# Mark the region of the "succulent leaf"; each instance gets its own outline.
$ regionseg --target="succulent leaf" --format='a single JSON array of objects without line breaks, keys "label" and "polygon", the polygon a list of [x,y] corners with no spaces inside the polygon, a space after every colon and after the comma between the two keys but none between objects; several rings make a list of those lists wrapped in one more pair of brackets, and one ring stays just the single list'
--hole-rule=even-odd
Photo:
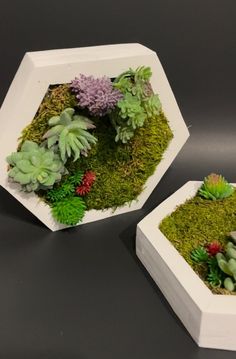
[{"label": "succulent leaf", "polygon": [[201,247],[199,247],[195,249],[191,252],[191,259],[196,262],[207,262],[207,261],[209,257],[209,256],[205,248],[200,246]]},{"label": "succulent leaf", "polygon": [[55,117],[49,120],[49,125],[57,124],[44,134],[43,138],[47,140],[47,145],[50,149],[54,145],[58,143],[61,159],[65,163],[67,159],[73,156],[75,161],[80,157],[81,153],[86,154],[91,148],[91,144],[96,144],[97,140],[94,136],[87,131],[87,130],[95,127],[91,121],[84,116],[74,115],[75,110],[71,108],[67,108],[59,115],[61,116],[56,116],[58,120],[55,120]]},{"label": "succulent leaf", "polygon": [[28,192],[35,191],[41,189],[47,189],[52,187],[54,183],[60,181],[61,177],[66,171],[66,170],[59,156],[52,151],[52,150],[41,147],[38,144],[31,141],[26,141],[22,144],[21,151],[13,153],[7,157],[7,161],[11,167],[8,173],[9,176],[13,181],[21,184],[23,190]]},{"label": "succulent leaf", "polygon": [[225,278],[224,283],[225,290],[226,289],[230,291],[234,291],[235,287],[235,283],[233,281],[230,277],[226,277],[228,278]]},{"label": "succulent leaf", "polygon": [[67,225],[75,225],[79,223],[82,219],[84,215],[86,207],[84,202],[82,198],[75,196],[77,197],[71,196],[73,197],[65,198],[52,204],[52,214],[55,219],[60,223]]},{"label": "succulent leaf", "polygon": [[199,190],[199,194],[203,197],[207,199],[214,200],[220,200],[228,197],[232,195],[234,191],[234,187],[225,180],[223,176],[215,174],[211,174],[205,178],[203,184]]}]

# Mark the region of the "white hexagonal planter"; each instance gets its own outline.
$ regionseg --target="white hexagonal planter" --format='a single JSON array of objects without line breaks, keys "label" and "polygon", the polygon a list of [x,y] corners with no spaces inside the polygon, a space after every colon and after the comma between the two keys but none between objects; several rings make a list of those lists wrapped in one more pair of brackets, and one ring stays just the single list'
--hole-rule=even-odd
[{"label": "white hexagonal planter", "polygon": [[136,251],[137,255],[152,277],[166,298],[173,309],[197,344],[202,347],[232,350],[236,350],[236,296],[232,295],[217,295],[212,293],[200,278],[159,229],[159,225],[164,218],[175,210],[176,206],[182,204],[188,199],[193,197],[203,182],[190,181],[163,202],[140,222],[137,227],[136,246]]},{"label": "white hexagonal planter", "polygon": [[31,122],[49,86],[55,84],[69,83],[78,73],[90,74],[97,76],[106,76],[113,78],[130,67],[135,68],[141,65],[151,66],[153,74],[151,82],[154,92],[159,94],[163,109],[173,133],[174,137],[164,155],[153,176],[148,179],[144,190],[137,200],[114,211],[110,210],[102,211],[91,210],[87,212],[82,223],[90,222],[141,208],[188,138],[189,134],[178,107],[166,76],[155,52],[139,44],[122,44],[81,48],[33,52],[26,53],[8,92],[0,111],[0,122],[1,126],[0,141],[1,145],[0,160],[0,184],[47,226],[52,230],[58,230],[66,227],[55,222],[51,215],[49,206],[44,203],[34,194],[27,194],[19,191],[18,186],[9,186],[7,175],[5,158],[9,153],[14,152],[17,147],[17,140],[23,128]]}]

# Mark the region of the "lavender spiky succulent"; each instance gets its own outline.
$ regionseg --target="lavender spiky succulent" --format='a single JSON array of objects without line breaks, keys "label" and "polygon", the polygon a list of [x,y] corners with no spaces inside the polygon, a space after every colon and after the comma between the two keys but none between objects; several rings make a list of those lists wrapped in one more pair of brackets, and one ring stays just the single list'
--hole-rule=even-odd
[{"label": "lavender spiky succulent", "polygon": [[103,116],[111,112],[115,107],[118,101],[122,99],[123,95],[120,90],[114,88],[112,82],[109,78],[105,76],[100,78],[95,78],[92,76],[86,76],[80,73],[80,76],[75,78],[71,83],[71,90],[75,94],[78,101],[78,105],[82,108],[87,108],[90,114],[94,116]]}]

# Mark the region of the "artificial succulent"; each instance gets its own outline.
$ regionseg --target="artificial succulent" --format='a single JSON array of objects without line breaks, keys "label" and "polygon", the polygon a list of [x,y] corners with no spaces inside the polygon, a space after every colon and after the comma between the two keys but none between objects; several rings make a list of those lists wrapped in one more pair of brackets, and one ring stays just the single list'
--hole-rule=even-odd
[{"label": "artificial succulent", "polygon": [[120,126],[116,125],[115,127],[116,131],[116,135],[115,140],[116,142],[120,141],[125,144],[126,143],[134,136],[134,130],[129,126]]},{"label": "artificial succulent", "polygon": [[77,224],[83,219],[86,207],[84,202],[82,198],[77,196],[70,196],[72,197],[67,197],[59,201],[54,202],[52,205],[52,214],[53,216],[59,223],[67,225],[75,225]]},{"label": "artificial succulent", "polygon": [[216,256],[216,260],[217,258],[218,265],[222,272],[226,274],[227,276],[224,281],[224,286],[227,290],[232,291],[236,289],[236,246],[232,242],[228,242],[226,247],[226,251],[225,255],[222,253],[218,253]]},{"label": "artificial succulent", "polygon": [[155,117],[156,116],[160,114],[161,108],[161,103],[158,95],[154,94],[152,94],[152,95],[146,98],[143,102],[143,106],[146,112],[147,118]]},{"label": "artificial succulent", "polygon": [[153,92],[150,85],[149,81],[151,77],[152,73],[150,67],[140,66],[135,70],[131,69],[131,68],[127,71],[118,76],[114,81],[114,87],[118,89],[123,93],[127,93],[128,92],[132,93],[132,95],[137,96],[140,100],[146,97],[151,95]]},{"label": "artificial succulent", "polygon": [[200,246],[196,248],[191,252],[191,259],[196,262],[200,263],[201,262],[207,262],[207,261],[209,257],[207,250],[204,247]]},{"label": "artificial succulent", "polygon": [[47,192],[47,194],[46,199],[51,203],[59,201],[76,193],[75,191],[77,186],[82,182],[83,177],[83,173],[82,171],[78,171],[72,175],[69,176],[57,185],[52,189]]},{"label": "artificial succulent", "polygon": [[111,121],[116,131],[115,141],[120,141],[124,143],[128,142],[130,138],[132,138],[137,128],[142,127],[147,119],[159,115],[161,110],[161,104],[158,95],[154,94],[149,81],[152,73],[150,67],[140,66],[136,70],[130,69],[123,73],[114,80],[114,86],[122,92],[124,96],[121,100],[118,101],[116,110],[110,114]]},{"label": "artificial succulent", "polygon": [[81,154],[86,155],[91,148],[91,144],[95,144],[97,140],[92,134],[88,132],[88,129],[92,129],[95,128],[94,124],[86,117],[75,114],[75,110],[72,108],[68,108],[61,112],[60,116],[54,116],[50,118],[48,123],[52,127],[44,134],[43,139],[47,139],[47,144],[49,148],[53,147],[54,145],[58,145],[62,161],[65,162],[69,157],[73,156],[75,161],[79,158]]},{"label": "artificial succulent", "polygon": [[225,180],[223,176],[216,174],[212,173],[205,178],[203,183],[199,190],[199,194],[203,197],[207,199],[214,200],[220,200],[228,197],[232,195],[234,191],[234,187]]},{"label": "artificial succulent", "polygon": [[22,145],[20,150],[11,154],[11,155],[7,157],[7,162],[9,163],[10,167],[8,174],[11,179],[21,185],[23,190],[28,192],[51,188],[55,183],[60,181],[62,176],[66,170],[62,161],[61,162],[60,156],[50,149],[45,148],[40,146],[35,142],[26,140]]},{"label": "artificial succulent", "polygon": [[122,119],[126,119],[127,124],[134,130],[138,127],[142,127],[146,118],[146,115],[141,103],[138,98],[129,93],[126,93],[123,99],[118,102],[117,106],[119,109],[119,115]]},{"label": "artificial succulent", "polygon": [[82,196],[84,196],[89,193],[93,184],[96,179],[96,174],[92,171],[86,171],[84,175],[83,176],[81,183],[76,187],[76,194]]},{"label": "artificial succulent", "polygon": [[207,244],[206,243],[205,247],[200,246],[194,249],[191,253],[191,259],[195,262],[206,267],[207,271],[207,275],[206,278],[210,285],[214,287],[220,287],[224,281],[225,277],[225,276],[221,269],[219,268],[218,263],[216,256],[219,252],[220,254],[223,249],[219,242],[215,241],[212,242]]},{"label": "artificial succulent", "polygon": [[78,101],[78,105],[83,109],[86,108],[92,116],[103,116],[111,112],[115,107],[118,101],[123,98],[123,96],[119,89],[114,88],[112,82],[108,77],[104,76],[100,78],[95,78],[92,76],[86,76],[81,74],[79,77],[74,79],[71,83],[71,91],[75,94]]}]

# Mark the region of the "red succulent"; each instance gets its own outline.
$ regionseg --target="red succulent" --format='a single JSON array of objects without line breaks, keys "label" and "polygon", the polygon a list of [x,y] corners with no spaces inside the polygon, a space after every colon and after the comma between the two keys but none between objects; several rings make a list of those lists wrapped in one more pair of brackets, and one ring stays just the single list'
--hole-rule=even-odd
[{"label": "red succulent", "polygon": [[76,194],[81,195],[79,196],[84,196],[88,193],[90,192],[92,184],[93,184],[96,178],[96,174],[95,173],[91,171],[86,171],[88,172],[85,172],[84,176],[83,176],[81,184],[76,188]]},{"label": "red succulent", "polygon": [[223,249],[221,245],[218,241],[214,241],[206,245],[206,249],[209,255],[214,256],[218,253],[221,252],[222,252]]}]

